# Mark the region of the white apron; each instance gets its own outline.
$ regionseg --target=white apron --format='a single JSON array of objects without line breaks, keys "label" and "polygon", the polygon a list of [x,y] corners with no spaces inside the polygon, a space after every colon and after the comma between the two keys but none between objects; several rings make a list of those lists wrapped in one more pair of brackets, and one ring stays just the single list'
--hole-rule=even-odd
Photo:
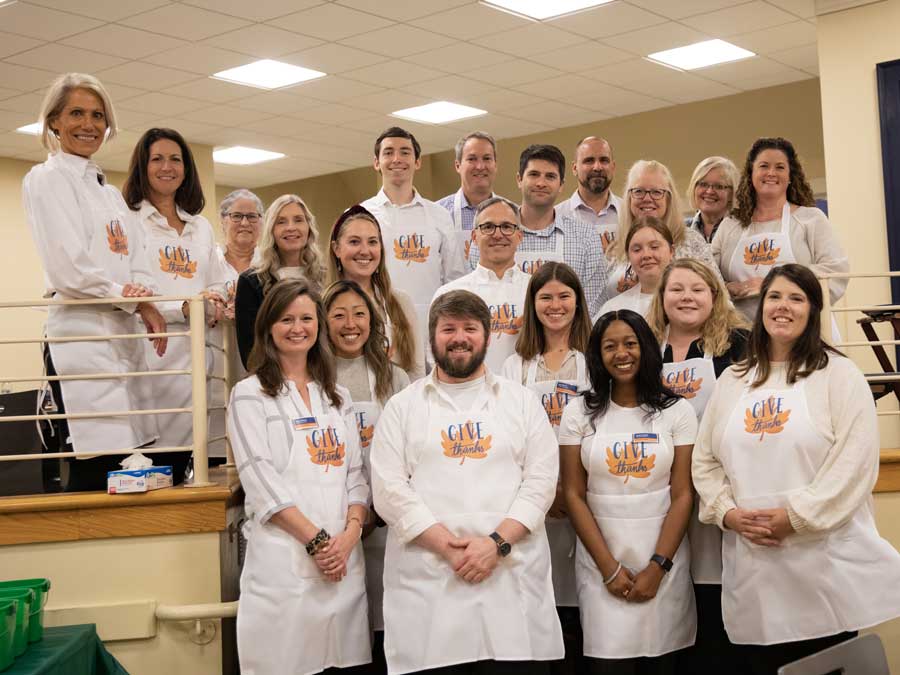
[{"label": "white apron", "polygon": [[[246,558],[241,578],[241,594],[237,618],[237,638],[242,675],[305,675],[319,672],[328,667],[346,667],[371,662],[370,634],[365,593],[365,575],[362,545],[358,542],[347,561],[347,575],[338,583],[326,580],[301,543],[270,521],[262,525],[254,517],[244,528],[248,540]],[[344,531],[348,507],[346,486],[347,464],[340,455],[343,435],[356,432],[347,428],[341,415],[332,408],[326,408],[314,391],[310,391],[312,410],[307,410],[295,387],[289,386],[290,402],[280,398],[282,414],[288,419],[275,421],[280,433],[282,424],[293,430],[293,443],[287,466],[276,468],[290,487],[293,500],[298,509],[314,523],[333,534]]]},{"label": "white apron", "polygon": [[[728,529],[723,535],[722,612],[729,640],[737,644],[772,644],[823,637],[873,626],[900,615],[900,556],[890,543],[879,537],[874,521],[871,496],[847,523],[828,533],[791,534],[777,547],[758,546]],[[727,421],[719,456],[740,509],[788,508],[790,495],[802,491],[813,481],[832,445],[810,419],[805,390],[805,378],[788,389],[746,388]],[[748,382],[756,376],[750,372]]]},{"label": "white apron", "polygon": [[[655,432],[653,422],[648,422],[649,430],[639,429],[632,433],[612,433],[607,431],[607,419],[613,410],[597,420],[597,432],[581,450],[581,458],[588,474],[587,501],[610,552],[624,566],[638,573],[646,567],[655,551],[662,526],[670,506],[670,474],[675,451],[669,439]],[[696,633],[696,609],[690,574],[690,548],[685,536],[676,553],[671,571],[664,575],[654,598],[644,603],[633,604],[611,594],[604,585],[602,575],[590,554],[579,539],[576,551],[576,578],[584,639],[584,654],[590,657],[612,659],[658,656],[693,645]]]},{"label": "white apron", "polygon": [[638,282],[636,274],[628,261],[619,261],[609,260],[608,268],[607,297],[611,299],[635,286]]},{"label": "white apron", "polygon": [[[148,370],[143,347],[148,340],[136,339],[85,342],[51,343],[48,348],[58,375],[71,375],[106,372],[117,373]],[[129,227],[140,227],[114,200],[91,203],[93,230],[90,245],[90,258],[103,265],[104,273],[110,280],[124,285],[133,282],[129,246],[134,246],[134,239],[129,238]],[[93,380],[72,380],[59,382],[67,413],[89,413],[147,409],[152,407],[148,377]],[[68,421],[71,440],[75,453],[90,455],[91,451],[133,449],[152,441],[157,434],[156,421],[150,416],[74,419]],[[142,333],[137,315],[110,306],[89,305],[64,307],[51,305],[48,312],[47,333],[48,337],[87,336]],[[57,293],[55,299],[67,299]]]},{"label": "white apron", "polygon": [[[392,529],[388,532],[384,584],[385,655],[391,675],[481,660],[552,660],[564,657],[561,629],[554,603],[549,549],[544,528],[539,528],[515,544],[507,557],[500,560],[490,577],[478,584],[470,584],[457,577],[450,566],[436,554],[414,544],[401,544]],[[458,537],[487,536],[503,521],[521,486],[523,468],[513,453],[525,439],[509,437],[509,429],[497,419],[490,390],[486,386],[470,410],[446,411],[430,405],[424,418],[410,421],[426,430],[425,444],[409,482],[436,518]]]},{"label": "white apron", "polygon": [[497,279],[494,273],[489,273],[496,278],[491,282],[479,284],[473,290],[488,306],[491,316],[490,340],[485,359],[485,364],[493,373],[500,373],[505,360],[515,352],[515,345],[524,320],[524,307],[527,290],[519,282]]},{"label": "white apron", "polygon": [[[682,361],[663,364],[663,384],[682,396],[692,405],[699,422],[715,387],[716,376],[712,357],[707,351],[702,358],[690,358]],[[699,499],[695,491],[692,513],[687,532],[691,553],[691,574],[695,584],[721,584],[722,568],[722,531],[715,525],[701,523],[699,519]],[[662,351],[665,352],[667,342],[663,342]]]},{"label": "white apron", "polygon": [[[545,525],[550,548],[554,593],[557,606],[578,607],[576,591],[574,558],[576,535],[569,518],[552,518],[548,516]],[[562,414],[567,404],[578,396],[578,392],[588,388],[585,359],[582,353],[576,351],[576,380],[560,380],[536,381],[538,358],[533,358],[528,367],[525,386],[538,394],[557,438]]]},{"label": "white apron", "polygon": [[564,257],[564,235],[554,235],[556,238],[556,245],[553,251],[527,251],[518,250],[515,255],[515,259],[516,263],[523,272],[530,275],[535,273],[545,262],[565,262]]},{"label": "white apron", "polygon": [[[374,529],[362,542],[365,553],[366,577],[366,591],[372,630],[384,631],[382,604],[383,604],[383,581],[385,546],[387,538],[387,526],[381,526]],[[359,435],[362,459],[368,476],[371,476],[371,467],[370,454],[374,430],[383,408],[379,403],[375,391],[375,377],[373,372],[367,368],[370,396],[370,401],[354,401],[351,406]]]},{"label": "white apron", "polygon": [[[205,269],[213,256],[211,251],[197,242],[180,236],[161,236],[148,227],[145,235],[148,266],[162,295],[195,295],[204,292],[216,271]],[[154,376],[150,384],[155,408],[192,407],[192,381],[190,375]],[[189,337],[170,337],[165,354],[161,357],[157,355],[151,342],[145,342],[145,357],[151,370],[169,370],[192,369]],[[191,445],[193,422],[191,413],[158,414],[159,446],[174,446]],[[188,319],[168,323],[167,330],[172,332],[189,331]],[[206,373],[212,372],[213,360],[213,349],[206,347]]]}]

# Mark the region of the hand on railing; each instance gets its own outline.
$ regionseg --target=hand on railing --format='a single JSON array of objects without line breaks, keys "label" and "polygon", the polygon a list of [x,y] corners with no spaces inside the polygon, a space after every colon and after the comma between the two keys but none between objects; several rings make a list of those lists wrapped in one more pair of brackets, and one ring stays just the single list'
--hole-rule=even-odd
[{"label": "hand on railing", "polygon": [[[142,302],[137,305],[136,310],[140,315],[149,333],[162,333],[166,332],[166,322],[159,311],[153,303],[147,302]],[[159,338],[150,338],[159,357],[163,356],[167,347],[167,337],[161,337]]]},{"label": "hand on railing", "polygon": [[[219,321],[226,317],[226,301],[217,293],[210,291],[206,291],[200,294],[204,297],[204,316],[207,326],[211,328],[216,326]],[[185,302],[182,306],[182,312],[185,318],[189,320],[190,314],[189,303]]]}]

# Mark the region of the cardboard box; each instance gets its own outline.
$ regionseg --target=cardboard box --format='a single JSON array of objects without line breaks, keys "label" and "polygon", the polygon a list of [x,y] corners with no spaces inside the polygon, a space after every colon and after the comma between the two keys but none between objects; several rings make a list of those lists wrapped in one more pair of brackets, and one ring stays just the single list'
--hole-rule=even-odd
[{"label": "cardboard box", "polygon": [[136,493],[169,487],[173,486],[173,470],[171,466],[153,466],[145,469],[133,470],[121,470],[108,472],[107,487],[108,494],[117,494]]}]

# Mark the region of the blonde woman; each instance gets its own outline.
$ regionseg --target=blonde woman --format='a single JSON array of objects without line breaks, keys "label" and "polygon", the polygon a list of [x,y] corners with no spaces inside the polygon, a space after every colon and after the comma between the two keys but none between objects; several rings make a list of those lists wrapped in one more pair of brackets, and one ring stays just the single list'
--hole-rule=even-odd
[{"label": "blonde woman", "polygon": [[[746,350],[749,324],[730,302],[724,285],[705,264],[691,259],[673,261],[663,274],[659,288],[653,299],[648,317],[648,323],[662,346],[664,384],[691,404],[699,420],[702,416],[719,376],[733,363],[742,359]],[[722,567],[722,535],[717,526],[699,523],[698,514],[699,500],[695,498],[693,512],[687,527],[691,553],[691,572],[697,609],[698,629],[695,645],[680,655],[685,665],[683,672],[717,672],[720,664],[733,662],[736,656],[723,626],[721,608]]]},{"label": "blonde woman", "polygon": [[735,188],[739,180],[738,170],[731,160],[718,156],[704,158],[697,166],[690,180],[687,192],[687,196],[690,206],[697,211],[694,216],[686,221],[688,228],[698,231],[710,244],[721,222],[730,212],[734,203]]},{"label": "blonde woman", "polygon": [[329,278],[332,282],[345,279],[355,281],[372,300],[380,312],[385,323],[391,359],[408,374],[410,380],[415,380],[425,375],[425,363],[423,342],[419,333],[414,304],[408,294],[392,286],[390,275],[386,266],[381,228],[373,215],[361,205],[354,205],[341,214],[332,229],[328,260]]},{"label": "blonde woman", "polygon": [[712,256],[709,245],[701,234],[694,230],[686,228],[683,218],[683,207],[669,169],[662,163],[652,160],[639,160],[629,170],[625,191],[627,206],[619,212],[619,223],[617,237],[606,251],[609,267],[607,297],[611,298],[632,288],[637,282],[637,277],[629,262],[625,240],[635,220],[641,217],[654,216],[662,221],[671,234],[675,249],[674,258],[694,258],[703,261],[718,273],[718,268]]},{"label": "blonde woman", "polygon": [[304,278],[320,289],[324,285],[325,270],[316,241],[317,233],[315,217],[301,197],[290,193],[277,198],[267,209],[255,261],[252,267],[242,273],[238,279],[235,301],[235,319],[237,338],[242,363],[245,368],[253,345],[253,331],[255,319],[264,296],[272,285],[279,280],[290,278]]}]

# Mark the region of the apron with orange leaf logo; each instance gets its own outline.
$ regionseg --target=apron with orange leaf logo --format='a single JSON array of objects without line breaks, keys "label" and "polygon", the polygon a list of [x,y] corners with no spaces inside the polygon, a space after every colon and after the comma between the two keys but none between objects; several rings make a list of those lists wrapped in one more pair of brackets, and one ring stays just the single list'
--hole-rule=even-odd
[{"label": "apron with orange leaf logo", "polygon": [[554,232],[551,236],[556,237],[556,242],[554,250],[550,251],[524,251],[520,248],[515,254],[515,260],[520,270],[527,274],[531,275],[538,271],[543,264],[547,262],[565,262],[564,257],[564,246],[565,236],[560,232]]},{"label": "apron with orange leaf logo", "polygon": [[[610,401],[610,410],[596,422],[596,434],[581,445],[581,460],[588,473],[586,499],[611,554],[625,567],[637,572],[646,567],[655,551],[662,526],[670,507],[670,475],[675,453],[671,439],[658,432],[652,418],[630,432],[610,432],[610,416],[634,413],[638,410],[621,408]],[[602,574],[588,551],[579,540],[576,551],[576,578],[584,639],[584,655],[592,657],[610,659],[658,656],[693,645],[696,633],[696,611],[690,573],[690,547],[685,537],[674,556],[675,566],[663,577],[655,597],[647,602],[634,604],[611,594],[603,584]]]},{"label": "apron with orange leaf logo", "polygon": [[[347,561],[347,575],[339,582],[328,581],[322,575],[314,559],[296,539],[270,521],[262,524],[255,519],[247,522],[245,530],[248,540],[246,559],[242,574],[238,637],[243,672],[263,675],[273,670],[253,670],[280,658],[278,673],[313,673],[329,666],[343,667],[366,663],[371,660],[370,631],[366,599],[364,557],[361,542],[357,543]],[[310,521],[334,535],[344,530],[348,510],[347,483],[349,439],[356,431],[329,402],[316,386],[309,385],[310,409],[306,407],[294,383],[288,381],[286,393],[275,398],[281,416],[269,423],[291,435],[291,448],[287,465],[276,467],[289,487],[293,503]],[[299,590],[303,601],[284,602],[279,590],[286,585]],[[271,625],[273,604],[277,606],[279,625]]]},{"label": "apron with orange leaf logo", "polygon": [[[846,523],[829,532],[792,533],[776,547],[756,545],[729,529],[723,532],[722,613],[728,636],[735,644],[772,644],[823,637],[872,626],[900,614],[900,556],[890,543],[879,537],[874,521],[871,496]],[[738,507],[745,509],[787,508],[791,496],[808,488],[832,449],[832,442],[813,424],[807,407],[806,378],[785,389],[745,387],[727,423],[718,456],[727,475]],[[753,370],[746,377],[749,383],[756,377]]]},{"label": "apron with orange leaf logo", "polygon": [[[527,278],[513,270],[508,271],[512,274],[511,278],[506,275],[502,279],[498,279],[493,271],[488,271],[490,282],[476,284],[471,290],[487,304],[491,315],[491,323],[490,340],[484,362],[492,372],[499,374],[506,359],[515,352],[515,344],[524,321],[524,307],[527,290]],[[480,271],[486,271],[483,267]]]},{"label": "apron with orange leaf logo", "polygon": [[[574,607],[578,606],[575,582],[575,572],[574,557],[576,537],[574,529],[568,518],[553,518],[548,516],[545,521],[551,556],[553,585],[557,606]],[[579,396],[578,392],[583,391],[589,387],[584,356],[581,352],[575,352],[576,380],[560,380],[536,381],[538,361],[537,357],[532,360],[528,367],[525,385],[539,396],[558,439],[559,426],[564,409],[569,402]]]},{"label": "apron with orange leaf logo", "polygon": [[[682,395],[691,405],[700,421],[716,384],[716,375],[712,357],[707,351],[702,358],[692,358],[663,364],[663,384],[678,394]],[[688,537],[691,549],[691,571],[694,584],[721,584],[722,555],[721,550],[721,530],[715,525],[706,524],[699,521],[699,499],[695,493],[692,514],[688,526]],[[667,345],[664,340],[661,348],[664,354]]]},{"label": "apron with orange leaf logo", "polygon": [[[459,578],[443,558],[419,546],[400,543],[392,529],[388,533],[384,583],[385,653],[390,673],[404,673],[481,660],[545,660],[563,658],[562,637],[553,599],[549,549],[544,528],[539,528],[516,543],[485,581],[472,585]],[[498,418],[490,385],[485,384],[470,408],[461,410],[440,390],[433,395],[445,397],[452,409],[436,404],[426,405],[424,417],[415,421],[425,429],[424,442],[409,482],[436,519],[457,537],[486,537],[504,520],[523,483],[523,460],[515,456],[526,440],[511,436],[511,425]]]},{"label": "apron with orange leaf logo", "polygon": [[766,232],[742,236],[739,240],[728,267],[728,281],[743,281],[756,277],[764,277],[775,266],[795,262],[790,237],[790,223],[791,217],[790,204],[786,202],[782,209],[781,230],[774,232]]}]

